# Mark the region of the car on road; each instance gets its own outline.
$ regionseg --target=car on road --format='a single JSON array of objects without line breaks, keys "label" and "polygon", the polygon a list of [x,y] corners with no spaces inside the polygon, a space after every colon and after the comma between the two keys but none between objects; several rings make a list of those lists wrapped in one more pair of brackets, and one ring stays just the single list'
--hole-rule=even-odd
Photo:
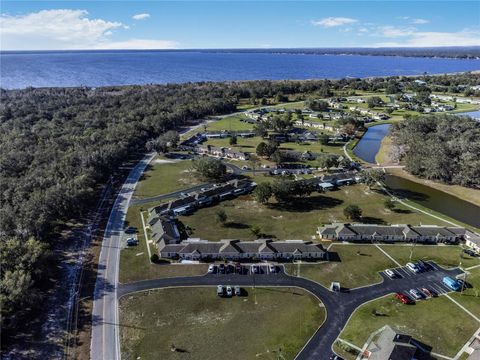
[{"label": "car on road", "polygon": [[233,295],[233,291],[231,286],[227,286],[226,289],[226,295],[227,297],[231,297]]},{"label": "car on road", "polygon": [[406,264],[406,267],[410,270],[415,273],[419,273],[420,271],[416,265],[410,262]]},{"label": "car on road", "polygon": [[241,290],[240,286],[235,286],[234,288],[234,292],[236,296],[240,296],[241,294]]},{"label": "car on road", "polygon": [[426,296],[427,297],[433,297],[433,295],[430,290],[424,287],[422,287],[421,290]]},{"label": "car on road", "polygon": [[331,355],[329,359],[332,360],[344,360],[344,359],[337,355]]},{"label": "car on road", "polygon": [[251,268],[251,273],[254,274],[258,274],[259,272],[258,266],[254,265],[252,265]]},{"label": "car on road", "polygon": [[387,269],[384,271],[387,276],[392,279],[396,278],[396,273],[393,271],[389,269]]},{"label": "car on road", "polygon": [[277,271],[276,266],[272,264],[270,264],[269,267],[269,272],[272,273],[276,273]]},{"label": "car on road", "polygon": [[223,296],[224,292],[224,286],[222,285],[218,285],[217,288],[217,296]]},{"label": "car on road", "polygon": [[396,292],[395,297],[399,300],[404,304],[408,304],[412,303],[412,300],[406,295],[402,293],[397,293]]},{"label": "car on road", "polygon": [[423,298],[421,294],[418,290],[414,289],[410,289],[409,292],[410,295],[416,300],[421,300]]},{"label": "car on road", "polygon": [[213,274],[211,273],[216,273],[217,267],[215,265],[211,264],[212,265],[209,265],[208,269],[208,273]]},{"label": "car on road", "polygon": [[250,167],[246,166],[242,166],[242,170],[250,170]]},{"label": "car on road", "polygon": [[225,274],[225,266],[224,264],[220,264],[219,267],[219,273],[224,274]]}]

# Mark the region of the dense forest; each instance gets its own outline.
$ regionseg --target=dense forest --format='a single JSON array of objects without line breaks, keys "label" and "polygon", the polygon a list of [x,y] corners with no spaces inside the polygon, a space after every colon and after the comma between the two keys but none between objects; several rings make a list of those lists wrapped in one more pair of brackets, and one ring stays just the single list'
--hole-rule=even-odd
[{"label": "dense forest", "polygon": [[415,48],[326,48],[319,48],[273,49],[250,49],[204,50],[200,50],[210,52],[214,51],[219,52],[236,52],[271,53],[294,54],[334,55],[351,55],[374,56],[392,56],[415,57],[428,57],[476,59],[480,58],[480,46],[470,46],[466,47],[462,46],[453,46],[451,47]]},{"label": "dense forest", "polygon": [[[59,238],[58,231],[66,221],[82,218],[96,203],[101,185],[105,184],[127,158],[144,153],[148,144],[152,144],[161,135],[209,115],[233,112],[240,101],[252,104],[262,104],[276,99],[291,100],[303,100],[313,97],[331,96],[333,89],[349,95],[358,90],[383,92],[387,87],[401,83],[404,89],[415,89],[414,77],[394,77],[390,78],[296,81],[253,81],[222,83],[200,83],[94,88],[52,88],[0,91],[0,248],[1,260],[0,297],[2,334],[11,333],[21,323],[32,317],[28,314],[42,304],[42,285],[55,265],[48,251]],[[453,76],[419,77],[430,87],[437,86],[437,91],[448,91],[451,87],[479,84],[480,77],[474,73]],[[465,139],[477,140],[476,150],[471,147],[448,145],[448,151],[457,151],[458,158],[466,163],[470,161],[466,154],[471,154],[477,162],[479,157],[478,132],[476,127],[476,136],[463,133]],[[457,179],[479,179],[478,167],[469,169],[459,164],[463,175],[453,174],[446,181],[466,183]],[[398,142],[402,141],[402,133],[409,131],[398,126]],[[408,163],[416,150],[409,149],[405,156]]]},{"label": "dense forest", "polygon": [[393,124],[390,130],[396,150],[405,164],[407,170],[413,174],[427,179],[476,188],[480,188],[480,123],[464,116],[442,115],[416,117],[405,121]]}]

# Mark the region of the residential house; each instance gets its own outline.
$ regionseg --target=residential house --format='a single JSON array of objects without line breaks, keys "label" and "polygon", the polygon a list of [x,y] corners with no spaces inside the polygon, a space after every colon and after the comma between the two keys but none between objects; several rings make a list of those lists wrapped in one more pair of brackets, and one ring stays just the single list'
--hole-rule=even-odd
[{"label": "residential house", "polygon": [[159,250],[160,256],[164,258],[178,258],[188,260],[211,260],[220,259],[237,260],[260,259],[270,260],[297,259],[317,259],[328,260],[328,254],[321,244],[299,240],[274,241],[270,239],[261,239],[253,241],[229,240],[223,240],[215,242],[197,239],[187,239],[173,246],[164,242],[160,243]]},{"label": "residential house", "polygon": [[[462,235],[461,228],[450,228],[433,225],[428,225],[412,226],[403,224],[401,225],[388,225],[366,224],[356,223],[352,224],[344,223],[334,223],[332,224],[319,227],[317,232],[320,237],[324,239],[346,241],[370,241],[393,242],[410,242],[433,243],[456,243],[460,240],[466,240],[465,231]],[[479,238],[480,235],[476,234]]]}]

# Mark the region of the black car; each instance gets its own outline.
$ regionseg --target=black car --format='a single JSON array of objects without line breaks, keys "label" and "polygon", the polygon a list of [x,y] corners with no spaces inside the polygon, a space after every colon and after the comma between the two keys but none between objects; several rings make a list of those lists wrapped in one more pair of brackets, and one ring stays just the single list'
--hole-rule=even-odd
[{"label": "black car", "polygon": [[235,267],[232,265],[227,265],[226,269],[226,273],[228,274],[236,272],[235,271]]},{"label": "black car", "polygon": [[473,250],[468,249],[464,249],[463,252],[468,255],[474,257],[478,256],[477,255]]},{"label": "black car", "polygon": [[224,264],[220,264],[219,267],[219,273],[224,274],[225,274],[225,266]]}]

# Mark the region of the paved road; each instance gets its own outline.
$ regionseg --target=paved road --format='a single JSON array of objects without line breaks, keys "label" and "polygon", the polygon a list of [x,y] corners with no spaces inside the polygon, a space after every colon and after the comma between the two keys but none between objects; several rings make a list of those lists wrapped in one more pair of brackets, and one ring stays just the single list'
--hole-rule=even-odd
[{"label": "paved road", "polygon": [[309,291],[322,301],[327,311],[327,318],[325,322],[295,358],[299,360],[310,359],[326,359],[332,352],[332,346],[351,315],[357,307],[366,302],[394,292],[407,291],[412,288],[419,288],[427,286],[440,293],[449,291],[441,283],[441,279],[445,276],[455,276],[461,273],[460,269],[447,270],[437,267],[438,270],[421,273],[416,275],[403,268],[396,270],[403,277],[393,280],[381,274],[384,279],[382,283],[345,292],[332,292],[315,282],[302,278],[289,276],[283,273],[278,274],[246,275],[233,274],[225,275],[208,275],[192,277],[157,279],[119,285],[118,292],[119,298],[129,293],[167,287],[196,286],[236,285],[245,286],[293,286],[302,288]]},{"label": "paved road", "polygon": [[118,272],[120,253],[120,242],[124,224],[125,217],[127,212],[131,197],[140,178],[142,173],[155,154],[148,154],[132,169],[117,197],[112,209],[104,235],[98,266],[98,271],[94,294],[92,317],[92,333],[90,358],[94,360],[113,359],[119,359],[118,327],[116,326],[118,317],[117,296]]}]

